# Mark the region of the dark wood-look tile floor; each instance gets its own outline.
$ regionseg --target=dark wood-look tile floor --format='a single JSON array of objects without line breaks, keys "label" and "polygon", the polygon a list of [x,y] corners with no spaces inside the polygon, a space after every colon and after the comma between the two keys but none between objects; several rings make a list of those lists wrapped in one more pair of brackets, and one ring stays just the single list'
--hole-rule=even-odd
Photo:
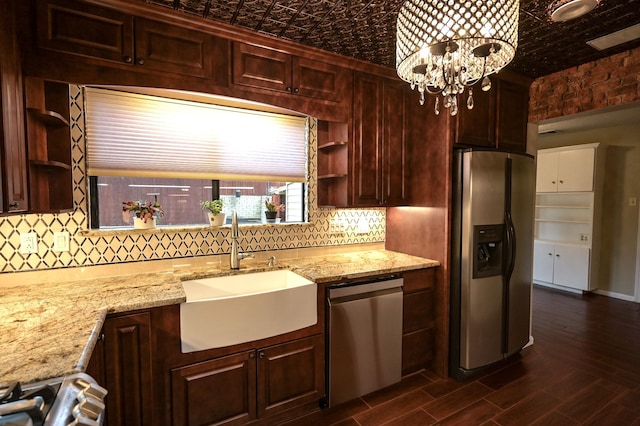
[{"label": "dark wood-look tile floor", "polygon": [[513,361],[466,382],[438,378],[428,372],[422,372],[406,377],[398,384],[347,403],[289,422],[286,426],[301,425],[373,426],[378,425],[404,426],[411,425],[584,425],[640,425],[640,305],[593,294],[577,295],[535,287],[533,306],[533,335],[536,343],[521,352]]}]

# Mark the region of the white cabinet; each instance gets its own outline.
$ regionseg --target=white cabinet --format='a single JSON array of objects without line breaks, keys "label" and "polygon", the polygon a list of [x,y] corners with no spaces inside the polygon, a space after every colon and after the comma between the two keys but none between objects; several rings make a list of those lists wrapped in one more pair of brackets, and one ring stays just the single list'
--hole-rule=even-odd
[{"label": "white cabinet", "polygon": [[561,148],[541,150],[538,152],[537,167],[537,171],[536,192],[561,192],[584,191],[592,191],[594,183],[594,169],[596,150],[595,144],[590,144],[578,148],[572,147],[571,149]]},{"label": "white cabinet", "polygon": [[597,144],[584,145],[547,149],[538,151],[537,168],[534,242],[534,282],[543,285],[568,287],[577,290],[590,291],[596,289],[600,248],[600,219],[604,157],[604,147]]},{"label": "white cabinet", "polygon": [[580,290],[590,290],[590,249],[585,247],[548,243],[537,241],[534,244],[534,280],[540,282],[548,283]]}]

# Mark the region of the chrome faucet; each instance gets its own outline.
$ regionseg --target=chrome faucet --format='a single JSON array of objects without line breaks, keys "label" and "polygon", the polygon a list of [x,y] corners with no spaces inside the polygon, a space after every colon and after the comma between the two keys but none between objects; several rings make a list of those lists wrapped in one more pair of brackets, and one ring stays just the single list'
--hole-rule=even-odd
[{"label": "chrome faucet", "polygon": [[250,253],[240,253],[238,246],[239,231],[238,227],[237,214],[234,210],[232,217],[231,237],[232,241],[231,247],[230,262],[230,268],[236,270],[240,268],[240,260],[247,258],[252,258],[255,256]]}]

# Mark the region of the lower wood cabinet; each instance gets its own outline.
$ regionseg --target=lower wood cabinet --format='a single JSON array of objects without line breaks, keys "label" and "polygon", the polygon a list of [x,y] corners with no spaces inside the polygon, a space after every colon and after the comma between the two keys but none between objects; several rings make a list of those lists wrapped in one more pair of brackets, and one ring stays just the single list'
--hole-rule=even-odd
[{"label": "lower wood cabinet", "polygon": [[408,272],[402,275],[404,279],[403,314],[402,361],[402,374],[405,375],[429,367],[429,363],[434,359],[435,347],[434,341],[435,331],[435,311],[434,300],[435,268]]},{"label": "lower wood cabinet", "polygon": [[91,359],[87,368],[87,372],[109,391],[105,400],[106,406],[105,425],[142,425],[153,424],[152,413],[153,398],[152,393],[153,389],[151,355],[151,329],[150,312],[142,312],[109,317],[104,323],[102,336],[95,348]]},{"label": "lower wood cabinet", "polygon": [[263,418],[303,404],[321,399],[324,394],[324,336],[319,335],[261,349],[253,350],[205,361],[171,370],[171,397],[173,408],[173,425],[228,424],[243,424],[258,418]]}]

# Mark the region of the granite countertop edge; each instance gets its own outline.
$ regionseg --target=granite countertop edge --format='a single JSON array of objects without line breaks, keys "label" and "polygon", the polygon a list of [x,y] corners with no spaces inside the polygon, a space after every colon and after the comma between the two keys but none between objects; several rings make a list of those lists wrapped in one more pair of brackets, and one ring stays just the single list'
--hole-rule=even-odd
[{"label": "granite countertop edge", "polygon": [[289,269],[319,284],[337,282],[440,266],[437,261],[386,250],[374,250],[278,261],[274,267],[268,267],[262,262],[244,259],[240,271],[229,270],[228,266],[189,269],[145,274],[116,276],[82,281],[47,283],[38,288],[36,297],[31,286],[0,286],[0,324],[4,332],[0,335],[0,346],[4,349],[0,355],[0,383],[18,380],[26,383],[62,376],[85,370],[98,340],[107,315],[182,303],[186,301],[182,281],[201,278],[260,272],[276,269]]}]

